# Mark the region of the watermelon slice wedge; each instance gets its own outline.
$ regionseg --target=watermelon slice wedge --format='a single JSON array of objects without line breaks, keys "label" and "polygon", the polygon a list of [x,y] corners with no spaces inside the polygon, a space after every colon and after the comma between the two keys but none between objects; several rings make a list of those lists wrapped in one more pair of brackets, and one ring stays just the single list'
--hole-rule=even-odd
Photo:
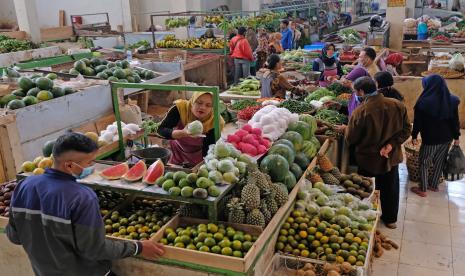
[{"label": "watermelon slice wedge", "polygon": [[144,161],[142,160],[140,160],[131,168],[129,170],[123,177],[123,179],[129,182],[132,182],[137,181],[143,178],[145,175],[147,171],[147,167]]},{"label": "watermelon slice wedge", "polygon": [[108,180],[115,180],[119,179],[129,171],[129,168],[127,163],[125,162],[114,166],[112,166],[100,172],[100,176]]},{"label": "watermelon slice wedge", "polygon": [[164,165],[162,161],[160,160],[158,160],[152,164],[148,169],[146,174],[143,180],[144,183],[151,185],[155,184],[156,180],[162,176],[164,175]]}]

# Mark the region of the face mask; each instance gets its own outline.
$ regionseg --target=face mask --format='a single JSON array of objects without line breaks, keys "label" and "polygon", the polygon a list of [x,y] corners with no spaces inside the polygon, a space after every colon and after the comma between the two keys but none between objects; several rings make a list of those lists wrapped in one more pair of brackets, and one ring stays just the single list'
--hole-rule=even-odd
[{"label": "face mask", "polygon": [[363,102],[364,98],[363,96],[359,96],[355,95],[356,101],[356,102],[360,104],[361,103]]},{"label": "face mask", "polygon": [[76,163],[72,162],[83,170],[82,171],[79,175],[72,175],[77,179],[82,179],[92,174],[94,170],[94,165],[84,168]]}]

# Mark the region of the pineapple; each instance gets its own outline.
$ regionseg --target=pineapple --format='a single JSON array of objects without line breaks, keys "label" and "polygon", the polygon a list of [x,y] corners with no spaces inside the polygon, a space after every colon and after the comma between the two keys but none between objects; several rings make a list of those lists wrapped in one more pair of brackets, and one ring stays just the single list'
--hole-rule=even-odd
[{"label": "pineapple", "polygon": [[239,198],[233,198],[227,206],[229,210],[228,215],[228,222],[241,224],[245,222],[245,217],[246,217],[245,213],[243,209],[243,203],[241,203]]},{"label": "pineapple", "polygon": [[251,210],[259,208],[260,202],[260,190],[255,184],[247,183],[249,184],[245,185],[241,192],[241,202],[245,204],[244,205],[246,210]]},{"label": "pineapple", "polygon": [[340,168],[334,167],[330,170],[330,172],[334,177],[340,181],[342,177],[342,175],[339,169]]},{"label": "pineapple", "polygon": [[338,179],[336,177],[329,173],[324,173],[323,175],[322,173],[322,178],[325,184],[332,185],[339,185],[340,183]]},{"label": "pineapple", "polygon": [[278,205],[274,198],[274,195],[272,193],[268,193],[265,197],[264,200],[267,205],[269,210],[271,214],[272,215],[276,214],[278,210]]},{"label": "pineapple", "polygon": [[323,182],[323,180],[319,174],[317,173],[312,173],[309,180],[310,180],[312,184],[318,183],[319,182]]},{"label": "pineapple", "polygon": [[327,156],[322,154],[318,154],[317,158],[318,164],[320,168],[323,172],[330,172],[333,167],[334,167],[333,165]]},{"label": "pineapple", "polygon": [[258,209],[254,209],[249,213],[247,214],[246,219],[246,223],[252,225],[261,226],[259,227],[265,228],[266,225],[265,218],[262,212]]},{"label": "pineapple", "polygon": [[265,201],[263,199],[260,204],[260,210],[262,213],[265,219],[265,224],[268,224],[271,220],[273,216],[270,211]]},{"label": "pineapple", "polygon": [[279,207],[283,206],[288,200],[289,198],[287,190],[287,188],[282,184],[273,183],[272,186],[271,185],[274,194],[274,198],[276,202]]},{"label": "pineapple", "polygon": [[[256,186],[259,187],[260,191],[262,194],[268,192],[270,189],[269,183],[264,173],[260,172],[254,165],[249,171],[248,176],[248,183],[255,183]],[[250,181],[249,179],[250,177]]]}]

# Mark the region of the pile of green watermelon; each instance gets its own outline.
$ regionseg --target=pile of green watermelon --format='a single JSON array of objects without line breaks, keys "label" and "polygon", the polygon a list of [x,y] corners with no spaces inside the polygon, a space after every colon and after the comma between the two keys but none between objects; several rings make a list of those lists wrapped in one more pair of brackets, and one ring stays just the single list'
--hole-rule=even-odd
[{"label": "pile of green watermelon", "polygon": [[84,58],[75,62],[73,67],[67,73],[75,75],[81,74],[85,76],[96,76],[96,77],[114,82],[118,82],[139,83],[143,80],[147,80],[151,79],[155,77],[154,71],[136,68],[130,68],[130,63],[126,60],[121,60],[114,62],[94,58],[90,60],[86,58]]},{"label": "pile of green watermelon", "polygon": [[45,101],[64,96],[64,95],[71,94],[75,92],[71,87],[64,87],[64,88],[55,86],[53,81],[57,78],[57,74],[50,73],[44,77],[39,75],[34,75],[31,77],[20,77],[18,80],[18,84],[19,88],[11,92],[11,94],[3,96],[0,100],[0,107],[5,107],[12,110],[35,104],[42,101]]},{"label": "pile of green watermelon", "polygon": [[274,183],[284,183],[290,192],[292,190],[309,165],[312,159],[316,156],[321,145],[319,141],[314,135],[317,128],[317,122],[313,116],[306,114],[301,114],[297,122],[290,123],[287,130],[271,147],[268,151],[267,156],[261,161],[260,166],[262,171],[270,175],[271,179]]}]

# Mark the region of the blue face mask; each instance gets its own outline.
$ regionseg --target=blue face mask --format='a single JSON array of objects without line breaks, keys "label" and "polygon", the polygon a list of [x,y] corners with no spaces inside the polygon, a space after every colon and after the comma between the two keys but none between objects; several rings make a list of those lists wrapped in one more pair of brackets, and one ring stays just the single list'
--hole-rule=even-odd
[{"label": "blue face mask", "polygon": [[72,175],[77,179],[82,179],[92,174],[94,170],[94,165],[84,168],[81,166],[73,162],[76,165],[82,169],[82,172],[78,175]]},{"label": "blue face mask", "polygon": [[355,95],[356,101],[356,102],[360,104],[361,103],[363,102],[364,98],[363,96],[359,96]]}]

